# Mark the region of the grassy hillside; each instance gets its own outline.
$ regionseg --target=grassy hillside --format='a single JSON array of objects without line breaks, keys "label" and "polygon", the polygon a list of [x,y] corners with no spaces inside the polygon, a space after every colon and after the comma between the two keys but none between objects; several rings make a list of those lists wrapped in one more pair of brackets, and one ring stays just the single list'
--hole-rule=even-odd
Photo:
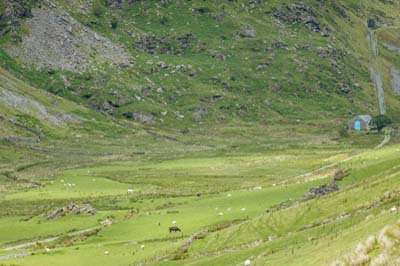
[{"label": "grassy hillside", "polygon": [[[195,130],[199,127],[213,127],[216,123],[223,124],[246,122],[259,124],[292,123],[299,120],[312,126],[316,123],[336,126],[355,113],[377,113],[376,94],[369,75],[370,57],[371,52],[366,36],[366,19],[375,19],[378,27],[398,27],[398,5],[394,3],[347,1],[309,1],[293,4],[289,1],[248,2],[244,1],[212,3],[180,1],[176,2],[136,1],[132,3],[121,1],[80,1],[76,0],[37,4],[32,10],[33,18],[23,18],[19,29],[7,33],[3,39],[2,50],[14,56],[14,60],[3,54],[2,64],[14,72],[23,73],[24,79],[53,93],[87,105],[117,117],[123,117],[170,130]],[[115,49],[124,49],[126,63],[107,62],[98,57],[107,53],[102,47],[108,43],[102,39],[91,40],[79,37],[83,29],[98,33],[113,43]],[[43,45],[31,35],[46,31],[59,33],[62,40],[79,45],[67,53],[56,45],[46,48],[50,53],[43,53]],[[398,112],[398,97],[391,93],[389,76],[385,75],[389,113],[396,119]],[[48,61],[57,62],[57,55],[79,61],[76,65],[48,65]],[[52,28],[47,28],[44,23],[52,21],[58,15],[68,21],[66,26],[52,22]],[[92,49],[91,59],[80,58],[69,53],[82,54],[83,49]],[[27,49],[36,51],[38,56],[33,58],[26,55]],[[25,64],[23,71],[18,68]]]}]

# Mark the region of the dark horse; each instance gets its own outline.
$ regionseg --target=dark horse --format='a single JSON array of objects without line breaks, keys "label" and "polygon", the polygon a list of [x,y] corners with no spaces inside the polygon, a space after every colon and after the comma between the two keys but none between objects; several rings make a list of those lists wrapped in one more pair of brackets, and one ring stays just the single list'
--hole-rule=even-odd
[{"label": "dark horse", "polygon": [[173,227],[169,227],[169,231],[170,233],[173,232],[182,232],[180,228],[176,226],[171,226]]}]

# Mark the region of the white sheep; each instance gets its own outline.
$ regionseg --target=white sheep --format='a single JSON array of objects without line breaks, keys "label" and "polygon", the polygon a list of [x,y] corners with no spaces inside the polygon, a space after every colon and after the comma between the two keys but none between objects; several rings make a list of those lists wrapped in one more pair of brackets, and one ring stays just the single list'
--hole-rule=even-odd
[{"label": "white sheep", "polygon": [[250,266],[251,265],[251,261],[249,259],[245,261],[244,265],[246,266]]}]

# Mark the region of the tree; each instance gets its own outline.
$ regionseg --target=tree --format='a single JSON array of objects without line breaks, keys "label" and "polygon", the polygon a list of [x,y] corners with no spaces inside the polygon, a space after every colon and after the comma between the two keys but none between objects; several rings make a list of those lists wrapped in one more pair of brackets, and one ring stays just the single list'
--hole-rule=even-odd
[{"label": "tree", "polygon": [[112,17],[111,21],[111,25],[112,29],[116,29],[118,26],[118,20],[115,16],[113,17]]},{"label": "tree", "polygon": [[384,115],[380,115],[373,117],[373,118],[370,123],[370,125],[371,127],[378,130],[378,132],[381,132],[382,129],[392,124],[392,121],[388,116]]}]

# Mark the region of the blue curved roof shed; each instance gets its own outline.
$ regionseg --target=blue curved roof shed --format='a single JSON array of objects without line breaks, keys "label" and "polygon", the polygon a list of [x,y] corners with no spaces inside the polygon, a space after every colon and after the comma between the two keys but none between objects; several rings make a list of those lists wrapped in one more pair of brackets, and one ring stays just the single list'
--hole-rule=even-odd
[{"label": "blue curved roof shed", "polygon": [[372,119],[373,118],[369,115],[357,115],[350,119],[348,123],[348,127],[350,130],[361,131],[366,130],[370,130],[371,128],[370,123]]}]

